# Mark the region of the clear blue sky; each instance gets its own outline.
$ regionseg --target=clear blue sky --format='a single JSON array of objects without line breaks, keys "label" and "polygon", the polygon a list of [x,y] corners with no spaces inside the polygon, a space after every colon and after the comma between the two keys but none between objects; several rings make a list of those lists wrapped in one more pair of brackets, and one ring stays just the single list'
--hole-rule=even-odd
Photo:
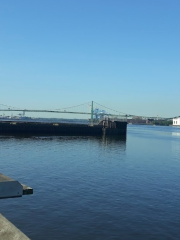
[{"label": "clear blue sky", "polygon": [[180,10],[180,0],[52,0],[33,0],[29,1],[19,0],[0,0],[0,103],[24,108],[53,109],[79,104],[93,100],[99,103],[123,112],[140,115],[151,115],[171,116],[180,115]]}]

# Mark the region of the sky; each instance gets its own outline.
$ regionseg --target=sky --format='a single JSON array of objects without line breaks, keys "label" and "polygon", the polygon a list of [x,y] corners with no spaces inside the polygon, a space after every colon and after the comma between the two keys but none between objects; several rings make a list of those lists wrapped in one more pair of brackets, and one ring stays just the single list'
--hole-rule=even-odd
[{"label": "sky", "polygon": [[56,109],[68,107],[93,101],[122,112],[135,115],[171,117],[180,115],[180,13],[180,0],[174,0],[52,0],[33,0],[29,1],[19,0],[0,0],[0,104],[29,109]]}]

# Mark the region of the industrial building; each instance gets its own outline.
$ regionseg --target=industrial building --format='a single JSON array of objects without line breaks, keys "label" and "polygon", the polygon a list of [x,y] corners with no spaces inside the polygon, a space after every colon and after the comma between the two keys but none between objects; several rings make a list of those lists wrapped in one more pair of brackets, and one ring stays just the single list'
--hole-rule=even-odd
[{"label": "industrial building", "polygon": [[173,126],[180,126],[180,117],[175,117],[177,118],[173,118]]}]

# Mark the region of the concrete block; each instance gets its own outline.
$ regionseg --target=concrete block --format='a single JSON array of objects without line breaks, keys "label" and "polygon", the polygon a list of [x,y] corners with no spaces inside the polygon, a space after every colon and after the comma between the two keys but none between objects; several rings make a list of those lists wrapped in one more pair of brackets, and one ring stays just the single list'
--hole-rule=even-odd
[{"label": "concrete block", "polygon": [[0,199],[4,198],[21,197],[22,195],[33,194],[33,189],[23,184],[22,184],[15,180],[10,178],[9,177],[4,175],[0,173]]},{"label": "concrete block", "polygon": [[23,233],[10,222],[4,217],[0,214],[0,240],[31,240]]}]

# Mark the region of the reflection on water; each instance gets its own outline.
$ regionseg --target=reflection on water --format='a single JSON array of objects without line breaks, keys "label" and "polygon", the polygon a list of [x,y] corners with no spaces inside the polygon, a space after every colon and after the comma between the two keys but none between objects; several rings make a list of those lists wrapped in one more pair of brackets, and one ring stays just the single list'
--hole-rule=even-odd
[{"label": "reflection on water", "polygon": [[172,132],[172,136],[176,136],[180,137],[180,132]]},{"label": "reflection on water", "polygon": [[118,143],[122,144],[125,144],[126,142],[126,136],[107,136],[103,135],[102,140],[103,143],[107,145],[108,144],[120,144]]},{"label": "reflection on water", "polygon": [[98,136],[51,136],[41,136],[23,135],[17,135],[13,136],[1,135],[0,137],[0,141],[9,140],[17,140],[21,141],[25,140],[40,141],[48,141],[55,140],[59,142],[70,141],[82,141],[86,140],[98,142],[100,144],[107,146],[115,144],[120,145],[126,145],[126,136],[104,136],[106,135]]},{"label": "reflection on water", "polygon": [[180,160],[180,141],[179,136],[180,138],[180,132],[172,132],[173,140],[172,138],[171,144],[173,156],[174,159],[179,160]]},{"label": "reflection on water", "polygon": [[180,160],[180,142],[174,141],[172,141],[172,150],[173,156],[176,160]]},{"label": "reflection on water", "polygon": [[122,151],[124,152],[126,149],[126,136],[121,137],[117,136],[104,136],[100,139],[99,144],[104,146],[106,148],[111,149],[111,148],[115,150]]}]

